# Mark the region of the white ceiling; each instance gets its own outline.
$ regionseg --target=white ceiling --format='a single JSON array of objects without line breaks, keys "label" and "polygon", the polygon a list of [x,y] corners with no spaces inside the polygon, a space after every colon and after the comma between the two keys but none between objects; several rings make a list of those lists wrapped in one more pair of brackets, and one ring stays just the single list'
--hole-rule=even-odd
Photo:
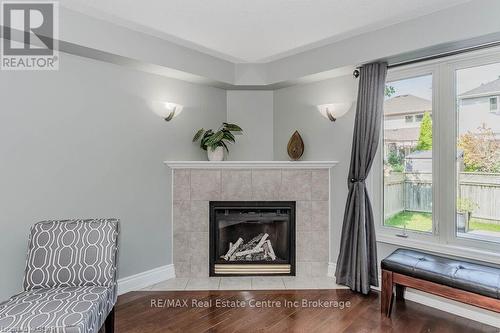
[{"label": "white ceiling", "polygon": [[61,4],[65,7],[114,22],[134,29],[153,34],[177,43],[235,62],[265,62],[296,53],[355,35],[435,12],[471,0],[271,0],[60,0]]}]

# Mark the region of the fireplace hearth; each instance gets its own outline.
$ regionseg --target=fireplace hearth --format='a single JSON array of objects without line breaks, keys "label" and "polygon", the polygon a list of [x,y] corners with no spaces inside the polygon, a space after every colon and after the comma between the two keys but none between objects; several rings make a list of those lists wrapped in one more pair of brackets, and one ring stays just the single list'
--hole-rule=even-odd
[{"label": "fireplace hearth", "polygon": [[209,233],[209,247],[210,251],[209,264],[209,276],[254,275],[295,275],[295,201],[210,201]]}]

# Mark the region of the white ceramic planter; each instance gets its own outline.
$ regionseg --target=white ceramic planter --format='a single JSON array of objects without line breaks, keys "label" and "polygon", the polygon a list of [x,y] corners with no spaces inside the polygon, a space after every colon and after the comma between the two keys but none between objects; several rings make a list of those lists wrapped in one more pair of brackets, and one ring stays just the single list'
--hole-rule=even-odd
[{"label": "white ceramic planter", "polygon": [[457,228],[459,232],[468,232],[469,230],[469,219],[468,214],[466,211],[465,213],[461,212],[457,212],[456,216],[457,218]]},{"label": "white ceramic planter", "polygon": [[211,161],[223,161],[224,159],[224,148],[220,146],[213,150],[209,147],[207,148],[207,152],[208,160]]}]

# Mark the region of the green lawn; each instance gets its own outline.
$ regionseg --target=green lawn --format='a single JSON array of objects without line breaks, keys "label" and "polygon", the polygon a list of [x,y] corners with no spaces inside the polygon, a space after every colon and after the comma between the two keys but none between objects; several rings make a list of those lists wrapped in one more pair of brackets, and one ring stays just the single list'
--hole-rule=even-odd
[{"label": "green lawn", "polygon": [[385,221],[385,225],[393,227],[404,228],[406,222],[406,229],[427,232],[432,232],[432,217],[430,213],[424,213],[404,211],[393,216]]},{"label": "green lawn", "polygon": [[[432,217],[430,213],[425,213],[404,211],[397,214],[393,216],[385,221],[385,225],[394,227],[403,228],[406,222],[406,228],[409,230],[413,230],[425,232],[432,232]],[[476,230],[485,231],[500,232],[500,224],[489,223],[485,220],[474,218],[473,217],[469,223],[469,231]]]},{"label": "green lawn", "polygon": [[491,231],[496,232],[500,232],[500,224],[497,224],[489,223],[485,220],[474,218],[473,217],[469,223],[469,229],[472,230]]}]

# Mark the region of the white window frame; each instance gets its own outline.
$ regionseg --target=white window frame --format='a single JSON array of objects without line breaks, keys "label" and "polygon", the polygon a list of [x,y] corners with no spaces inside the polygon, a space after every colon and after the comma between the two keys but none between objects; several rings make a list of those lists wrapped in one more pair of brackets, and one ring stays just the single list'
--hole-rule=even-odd
[{"label": "white window frame", "polygon": [[500,263],[500,243],[457,237],[456,232],[456,205],[457,189],[455,185],[457,180],[456,167],[456,149],[457,131],[456,126],[449,126],[457,123],[456,70],[500,62],[500,48],[493,48],[487,50],[483,50],[393,69],[389,70],[386,82],[396,81],[431,74],[433,95],[432,100],[433,136],[432,168],[433,174],[433,233],[429,233],[407,230],[407,238],[397,237],[402,233],[402,229],[384,226],[383,146],[383,135],[381,135],[378,152],[373,165],[371,176],[368,180],[374,210],[377,236],[378,242],[408,247],[492,262]]},{"label": "white window frame", "polygon": [[[438,231],[436,227],[439,225],[436,220],[436,210],[433,199],[433,232],[431,233],[415,231],[407,229],[408,238],[404,238],[397,236],[402,234],[402,229],[392,227],[384,226],[384,200],[383,157],[383,135],[381,135],[377,155],[374,162],[372,175],[376,175],[370,181],[372,189],[377,189],[378,195],[372,196],[375,216],[379,218],[376,222],[376,227],[378,238],[383,235],[389,237],[393,240],[397,240],[405,242],[410,239],[415,240],[429,242],[438,242]],[[433,89],[432,104],[433,114],[437,108],[437,96],[435,87],[438,83],[436,74],[438,69],[434,64],[428,65],[413,65],[402,68],[389,71],[386,79],[387,85],[391,82],[417,77],[432,75],[432,83]],[[435,155],[437,152],[433,149],[433,165],[432,169],[433,175],[433,198],[436,197],[435,176],[436,170]],[[433,148],[436,142],[435,122],[438,117],[434,115],[433,120]],[[383,132],[383,122],[381,131]]]},{"label": "white window frame", "polygon": [[[498,104],[499,100],[498,96],[494,96],[496,97],[489,97],[489,107],[491,108],[488,110],[492,113],[497,113],[499,109],[499,105]],[[492,105],[491,101],[493,100],[497,101],[495,103],[496,108],[492,109],[491,107]]]}]

